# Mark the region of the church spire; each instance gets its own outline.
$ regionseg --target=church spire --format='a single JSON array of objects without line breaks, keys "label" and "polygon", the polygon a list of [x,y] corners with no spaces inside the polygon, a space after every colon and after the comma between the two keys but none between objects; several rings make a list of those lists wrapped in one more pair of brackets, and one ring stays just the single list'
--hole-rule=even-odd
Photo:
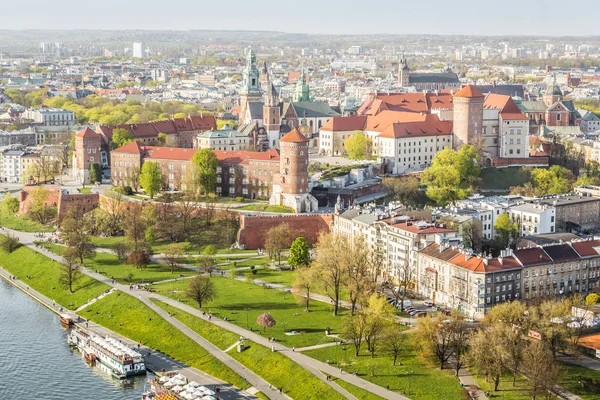
[{"label": "church spire", "polygon": [[300,76],[297,82],[296,87],[296,92],[294,96],[294,102],[307,102],[311,101],[310,98],[310,89],[306,81],[306,76],[303,63],[302,65]]}]

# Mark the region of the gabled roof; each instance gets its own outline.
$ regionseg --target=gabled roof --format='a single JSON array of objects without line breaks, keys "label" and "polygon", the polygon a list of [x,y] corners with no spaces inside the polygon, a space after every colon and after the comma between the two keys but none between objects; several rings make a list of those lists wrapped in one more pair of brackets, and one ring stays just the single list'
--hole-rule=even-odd
[{"label": "gabled roof", "polygon": [[589,241],[572,242],[571,245],[575,250],[581,257],[597,256],[600,252],[598,250],[600,247],[600,240],[593,240]]},{"label": "gabled roof", "polygon": [[481,98],[485,97],[483,94],[472,85],[467,85],[453,95],[455,96],[453,97],[475,98]]},{"label": "gabled roof", "polygon": [[338,117],[334,117],[328,120],[326,124],[321,127],[321,130],[330,131],[348,131],[361,130],[365,129],[365,127],[367,120],[367,116],[363,115],[358,116]]},{"label": "gabled roof", "polygon": [[379,94],[369,96],[357,111],[358,115],[377,115],[385,110],[418,113],[420,112],[429,113],[434,109],[453,109],[453,101],[451,93],[397,93],[389,94],[377,93]]},{"label": "gabled roof", "polygon": [[247,164],[251,161],[277,161],[281,158],[277,149],[271,149],[265,152],[241,151],[231,151],[213,150],[219,161],[220,162],[230,164]]},{"label": "gabled roof", "polygon": [[521,111],[513,100],[512,97],[503,95],[493,94],[489,94],[485,97],[484,104],[484,108],[489,109],[499,109],[501,113],[508,113],[521,114]]},{"label": "gabled roof", "polygon": [[474,85],[477,90],[484,94],[488,94],[489,93],[509,96],[524,97],[524,89],[522,84],[504,84],[500,85]]},{"label": "gabled roof", "polygon": [[292,102],[291,105],[294,109],[298,118],[308,117],[306,118],[315,117],[330,117],[339,116],[340,114],[331,108],[327,102],[323,101],[317,101],[313,102]]},{"label": "gabled roof", "polygon": [[119,153],[141,153],[142,149],[141,150],[142,146],[136,141],[131,142],[112,151],[112,152]]},{"label": "gabled roof", "polygon": [[280,139],[280,142],[301,143],[308,142],[309,140],[307,137],[300,133],[297,129],[294,129]]},{"label": "gabled roof", "polygon": [[152,146],[143,146],[142,149],[144,152],[144,159],[163,159],[170,160],[187,161],[192,159],[194,155],[197,151],[197,149],[181,148],[166,147]]},{"label": "gabled roof", "polygon": [[377,137],[382,138],[401,138],[420,137],[444,135],[450,135],[452,132],[452,127],[453,123],[450,121],[440,121],[436,114],[426,114],[426,121],[410,122],[397,122],[390,125]]},{"label": "gabled roof", "polygon": [[580,258],[573,248],[567,244],[560,244],[558,245],[544,246],[544,251],[556,262],[568,261],[572,260],[576,260]]},{"label": "gabled roof", "polygon": [[514,250],[513,253],[516,258],[520,261],[522,265],[526,267],[531,266],[550,263],[552,260],[544,250],[543,248],[539,247],[535,247],[531,248]]}]

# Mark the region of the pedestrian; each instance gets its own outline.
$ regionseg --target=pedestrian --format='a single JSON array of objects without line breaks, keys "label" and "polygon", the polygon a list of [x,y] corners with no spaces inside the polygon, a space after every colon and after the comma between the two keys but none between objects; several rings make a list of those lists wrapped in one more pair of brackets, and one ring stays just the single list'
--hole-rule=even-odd
[{"label": "pedestrian", "polygon": [[343,373],[343,371],[341,367],[340,368],[340,373]]},{"label": "pedestrian", "polygon": [[282,387],[279,388],[279,392],[281,395],[282,391]]},{"label": "pedestrian", "polygon": [[269,385],[269,390],[273,389],[272,388],[272,386],[270,383]]},{"label": "pedestrian", "polygon": [[208,320],[211,321],[212,317],[212,315],[209,315],[209,316]]},{"label": "pedestrian", "polygon": [[293,346],[292,351],[295,352],[295,347],[294,348]]}]

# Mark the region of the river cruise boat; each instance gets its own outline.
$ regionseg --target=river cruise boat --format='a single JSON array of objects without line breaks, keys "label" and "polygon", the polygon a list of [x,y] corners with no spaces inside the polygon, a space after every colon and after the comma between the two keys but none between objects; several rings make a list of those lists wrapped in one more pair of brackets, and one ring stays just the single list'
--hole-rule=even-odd
[{"label": "river cruise boat", "polygon": [[87,361],[96,361],[101,363],[107,367],[112,371],[112,375],[120,379],[136,375],[141,375],[146,373],[145,363],[142,355],[138,352],[130,348],[116,339],[108,336],[104,338],[78,329],[73,329],[67,338],[71,346],[77,347]]}]

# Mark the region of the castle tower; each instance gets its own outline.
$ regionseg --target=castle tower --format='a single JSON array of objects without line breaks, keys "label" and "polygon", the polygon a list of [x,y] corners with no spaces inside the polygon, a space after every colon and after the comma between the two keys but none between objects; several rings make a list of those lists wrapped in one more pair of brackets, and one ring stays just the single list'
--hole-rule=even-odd
[{"label": "castle tower", "polygon": [[242,86],[240,93],[240,109],[239,122],[243,124],[249,102],[253,102],[260,101],[262,94],[259,79],[260,74],[256,64],[256,55],[250,47],[247,56],[246,67],[244,71]]},{"label": "castle tower", "polygon": [[409,75],[410,71],[405,56],[404,58],[404,53],[403,51],[402,57],[399,64],[398,79],[398,85],[403,88],[408,87],[409,87]]},{"label": "castle tower", "polygon": [[472,85],[468,85],[453,95],[454,108],[453,135],[453,147],[458,150],[464,145],[469,144],[473,144],[481,151],[482,144],[483,114],[483,107],[485,96]]},{"label": "castle tower", "polygon": [[318,202],[309,192],[308,178],[309,140],[296,129],[294,129],[280,139],[280,173],[273,178],[273,189],[270,203],[290,207],[297,213],[315,211],[318,207]]},{"label": "castle tower", "polygon": [[92,163],[100,165],[101,161],[101,151],[102,141],[101,136],[90,128],[85,128],[77,133],[75,136],[75,144],[73,153],[72,170],[73,179],[82,184],[89,184],[90,180],[90,171]]},{"label": "castle tower", "polygon": [[304,67],[302,66],[301,74],[296,84],[296,91],[293,98],[293,102],[307,102],[311,101],[310,96],[310,89],[306,81],[306,76],[304,71]]},{"label": "castle tower", "polygon": [[266,83],[267,89],[265,92],[263,108],[263,126],[267,133],[270,148],[279,147],[279,138],[281,123],[281,118],[277,92],[271,83],[269,78],[267,76]]}]

